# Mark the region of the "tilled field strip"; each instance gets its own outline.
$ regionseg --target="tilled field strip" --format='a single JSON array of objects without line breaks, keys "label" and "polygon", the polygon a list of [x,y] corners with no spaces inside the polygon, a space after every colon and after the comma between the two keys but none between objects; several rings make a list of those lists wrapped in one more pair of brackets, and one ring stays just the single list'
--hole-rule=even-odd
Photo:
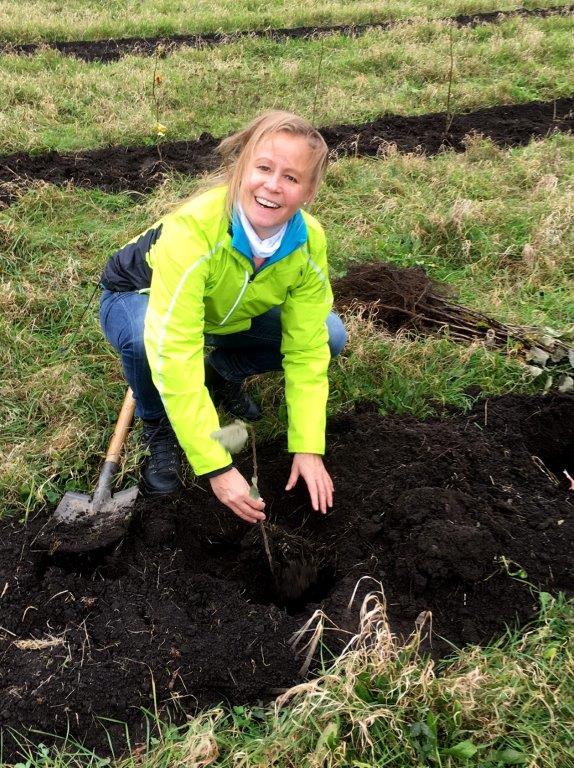
[{"label": "tilled field strip", "polygon": [[[489,107],[465,114],[451,116],[444,112],[415,116],[386,116],[369,123],[331,126],[320,129],[334,156],[383,156],[393,146],[401,152],[422,152],[433,154],[448,148],[461,152],[466,150],[466,137],[475,134],[487,137],[501,147],[523,146],[533,139],[545,137],[556,131],[571,133],[574,129],[574,98],[562,98],[551,101]],[[215,149],[220,140],[205,132],[195,141],[164,142],[158,147],[154,145],[134,147],[119,146],[78,152],[51,152],[40,155],[21,153],[0,157],[0,183],[5,186],[0,192],[0,201],[9,202],[15,189],[30,180],[39,180],[61,185],[71,181],[82,187],[98,187],[110,192],[133,191],[146,192],[158,185],[169,171],[193,176],[213,169],[216,162]]]},{"label": "tilled field strip", "polygon": [[[171,49],[183,46],[196,47],[219,45],[238,41],[244,38],[264,38],[276,41],[301,38],[315,38],[319,36],[337,34],[345,36],[355,36],[360,35],[371,29],[389,29],[400,24],[419,23],[425,19],[414,18],[412,19],[400,19],[357,25],[344,24],[319,27],[305,27],[270,29],[258,29],[224,33],[177,35],[147,38],[143,37],[133,37],[93,41],[58,41],[40,44],[34,43],[19,44],[7,43],[0,43],[0,53],[33,54],[46,47],[55,49],[66,55],[74,56],[88,62],[94,61],[109,62],[116,61],[128,54],[147,56],[154,55],[160,48],[163,56]],[[460,14],[452,17],[430,18],[425,21],[451,23],[461,27],[472,27],[487,23],[496,23],[512,17],[546,17],[571,14],[574,10],[573,4],[540,9],[530,9],[520,8],[509,11],[496,11],[471,14]]]}]

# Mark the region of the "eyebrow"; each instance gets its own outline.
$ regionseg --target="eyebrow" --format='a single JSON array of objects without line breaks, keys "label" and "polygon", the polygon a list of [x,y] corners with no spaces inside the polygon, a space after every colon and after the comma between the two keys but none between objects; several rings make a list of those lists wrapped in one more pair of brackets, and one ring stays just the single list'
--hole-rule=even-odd
[{"label": "eyebrow", "polygon": [[[253,160],[256,162],[260,162],[264,161],[268,163],[273,163],[272,159],[265,156],[258,156]],[[288,167],[284,169],[287,172],[294,173],[300,175],[304,172],[300,170],[292,167]]]}]

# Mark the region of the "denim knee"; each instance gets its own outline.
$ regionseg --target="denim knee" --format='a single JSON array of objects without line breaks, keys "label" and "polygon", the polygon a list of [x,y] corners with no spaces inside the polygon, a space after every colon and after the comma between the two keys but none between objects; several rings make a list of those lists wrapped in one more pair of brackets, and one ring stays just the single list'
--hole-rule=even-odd
[{"label": "denim knee", "polygon": [[341,318],[336,313],[332,312],[327,319],[327,326],[329,334],[329,346],[331,354],[331,357],[337,357],[343,349],[347,340],[347,333]]},{"label": "denim knee", "polygon": [[143,327],[132,326],[128,332],[120,334],[119,341],[120,344],[119,349],[121,355],[127,354],[131,356],[133,360],[145,360],[147,363],[147,354],[145,349],[144,340]]}]

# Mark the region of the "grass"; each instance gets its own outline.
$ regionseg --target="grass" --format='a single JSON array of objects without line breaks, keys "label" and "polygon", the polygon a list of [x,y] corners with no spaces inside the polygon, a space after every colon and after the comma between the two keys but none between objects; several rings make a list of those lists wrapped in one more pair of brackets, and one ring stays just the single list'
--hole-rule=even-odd
[{"label": "grass", "polygon": [[574,209],[574,146],[570,137],[556,136],[516,150],[500,150],[487,139],[471,139],[465,154],[444,153],[430,160],[422,156],[392,154],[384,160],[340,160],[331,170],[315,210],[332,238],[331,263],[335,272],[344,270],[349,260],[358,261],[380,258],[405,266],[424,266],[431,276],[455,286],[462,301],[512,324],[571,325],[574,314],[572,287],[574,269],[570,255],[573,244],[572,217]]},{"label": "grass", "polygon": [[117,0],[110,5],[82,0],[72,0],[63,5],[55,0],[31,0],[26,6],[26,15],[22,15],[20,5],[13,0],[0,0],[0,25],[3,39],[15,42],[33,42],[45,40],[92,39],[132,36],[147,36],[272,27],[322,25],[342,23],[364,23],[399,18],[432,17],[497,10],[509,10],[517,7],[544,8],[560,4],[554,0],[526,0],[522,4],[512,0],[444,0],[439,4],[417,0],[385,0],[381,3],[370,0],[354,0],[353,4],[340,0],[327,0],[313,7],[298,0],[284,0],[271,4],[256,0],[222,0],[215,5],[209,0],[195,0],[191,14],[189,6],[176,0],[156,0],[152,3],[144,3],[139,0]]},{"label": "grass", "polygon": [[[122,397],[123,381],[116,356],[104,341],[98,326],[96,298],[85,318],[78,338],[69,344],[109,254],[192,191],[195,182],[173,178],[148,198],[37,184],[0,215],[1,240],[0,327],[0,441],[5,448],[0,459],[0,486],[4,510],[26,515],[30,510],[55,501],[65,489],[89,489]],[[571,327],[574,305],[571,252],[574,244],[572,232],[574,139],[558,135],[521,149],[503,152],[485,140],[475,140],[463,156],[449,153],[433,157],[390,155],[385,161],[345,159],[332,166],[314,208],[329,234],[332,275],[342,275],[351,262],[382,258],[404,266],[423,265],[433,277],[454,286],[463,302],[506,322],[563,328]],[[489,392],[534,391],[516,358],[475,346],[465,347],[443,338],[392,339],[374,330],[368,319],[350,319],[351,341],[348,350],[332,367],[331,413],[367,396],[379,402],[382,410],[427,416],[438,403],[468,407],[467,389],[474,384]],[[278,377],[267,377],[261,383],[267,415],[264,429],[268,435],[283,430],[282,394]],[[133,449],[126,471],[136,469]]]},{"label": "grass", "polygon": [[[268,707],[214,708],[198,715],[181,729],[165,724],[161,739],[151,739],[147,750],[111,763],[118,768],[129,768],[142,764],[149,768],[179,765],[196,768],[211,765],[221,768],[292,768],[303,765],[312,768],[421,768],[428,765],[443,768],[499,768],[518,765],[534,768],[570,768],[574,755],[571,725],[574,714],[574,659],[570,640],[574,631],[574,602],[540,593],[541,615],[537,622],[522,632],[510,632],[486,648],[470,647],[435,667],[434,662],[420,652],[421,637],[428,631],[428,624],[403,643],[393,636],[388,623],[383,595],[375,590],[365,598],[359,630],[340,657],[326,662],[323,672],[309,682],[296,686]],[[17,768],[72,768],[89,765],[100,768],[110,763],[94,757],[78,746],[69,745],[54,759],[47,750],[31,752],[29,763],[20,763]]]},{"label": "grass", "polygon": [[[156,63],[161,81],[156,87],[157,109],[151,90],[156,62],[153,58],[129,56],[111,64],[87,63],[48,50],[32,57],[2,55],[2,74],[0,82],[0,152],[79,149],[114,144],[155,143],[157,119],[167,127],[166,140],[193,138],[206,130],[219,137],[232,132],[261,110],[281,106],[311,118],[317,125],[370,120],[385,113],[416,114],[445,110],[450,66],[450,27],[441,22],[424,23],[398,26],[386,32],[376,29],[356,39],[332,35],[322,40],[277,42],[250,39],[203,50],[182,48]],[[452,30],[455,55],[450,110],[460,112],[486,106],[572,95],[571,65],[574,49],[571,18],[555,17],[547,19],[512,19],[500,24]],[[320,61],[321,80],[317,82]]]}]

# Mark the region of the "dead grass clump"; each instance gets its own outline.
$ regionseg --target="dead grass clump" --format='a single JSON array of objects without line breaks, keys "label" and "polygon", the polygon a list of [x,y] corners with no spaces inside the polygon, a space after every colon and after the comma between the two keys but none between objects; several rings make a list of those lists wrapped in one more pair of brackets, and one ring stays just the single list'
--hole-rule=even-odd
[{"label": "dead grass clump", "polygon": [[19,640],[15,640],[13,643],[18,649],[26,651],[30,650],[35,651],[40,651],[64,645],[64,638],[49,635],[42,639],[34,638]]},{"label": "dead grass clump", "polygon": [[476,201],[464,198],[457,198],[451,208],[449,216],[450,220],[458,229],[462,230],[469,221],[476,221],[481,219],[480,212],[480,206]]}]

